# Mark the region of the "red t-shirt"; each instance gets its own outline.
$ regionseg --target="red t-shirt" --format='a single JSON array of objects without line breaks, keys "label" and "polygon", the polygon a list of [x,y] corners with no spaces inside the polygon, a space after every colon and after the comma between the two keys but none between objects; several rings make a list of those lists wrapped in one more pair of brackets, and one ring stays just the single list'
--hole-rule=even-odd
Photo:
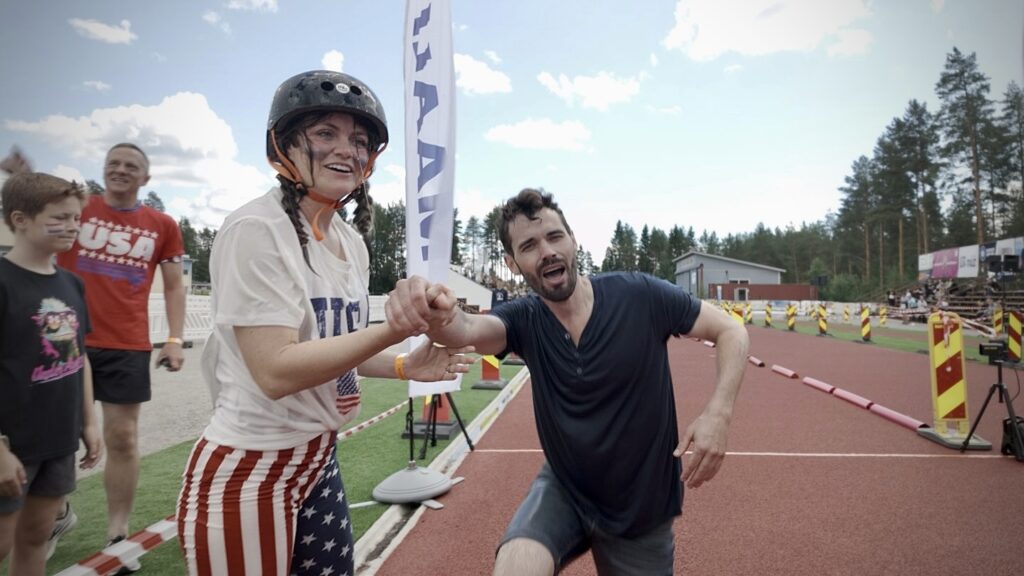
[{"label": "red t-shirt", "polygon": [[93,331],[86,336],[86,346],[101,348],[144,351],[152,349],[148,320],[148,301],[154,275],[161,262],[178,260],[184,254],[183,239],[177,223],[169,216],[142,204],[126,211],[108,206],[101,195],[92,195],[83,210],[81,231],[72,249],[58,255],[58,264],[74,272],[84,280],[87,305]]}]

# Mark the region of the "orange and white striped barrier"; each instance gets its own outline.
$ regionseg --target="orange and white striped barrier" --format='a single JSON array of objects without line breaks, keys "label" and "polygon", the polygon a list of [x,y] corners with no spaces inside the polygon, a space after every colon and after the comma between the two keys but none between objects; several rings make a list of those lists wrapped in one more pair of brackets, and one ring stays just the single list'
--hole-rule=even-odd
[{"label": "orange and white striped barrier", "polygon": [[58,573],[57,576],[104,576],[119,569],[127,563],[137,559],[153,548],[165,542],[177,537],[177,527],[174,514],[164,519],[159,521],[121,541],[107,547],[97,553]]},{"label": "orange and white striped barrier", "polygon": [[[929,353],[931,369],[931,383],[934,417],[934,427],[917,430],[919,434],[946,447],[960,449],[968,434],[970,426],[967,399],[966,372],[960,316],[950,312],[939,311],[931,314],[928,320]],[[991,444],[974,435],[968,445],[968,449],[991,449]]]}]

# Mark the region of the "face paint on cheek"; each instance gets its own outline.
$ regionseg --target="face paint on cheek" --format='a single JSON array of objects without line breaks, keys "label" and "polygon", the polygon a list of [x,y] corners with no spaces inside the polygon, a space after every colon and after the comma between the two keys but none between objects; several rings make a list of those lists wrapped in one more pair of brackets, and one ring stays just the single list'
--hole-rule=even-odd
[{"label": "face paint on cheek", "polygon": [[61,223],[45,223],[45,233],[48,235],[55,236],[64,234],[66,230],[66,226]]}]

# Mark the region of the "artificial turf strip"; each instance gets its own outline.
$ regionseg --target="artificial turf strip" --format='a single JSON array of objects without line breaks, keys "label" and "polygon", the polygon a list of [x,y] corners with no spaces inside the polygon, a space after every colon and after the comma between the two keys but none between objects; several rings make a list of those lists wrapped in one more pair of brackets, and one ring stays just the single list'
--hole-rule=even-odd
[{"label": "artificial turf strip", "polygon": [[[370,501],[373,488],[386,477],[408,465],[409,441],[400,437],[405,425],[407,408],[403,407],[399,412],[339,443],[338,458],[349,503]],[[131,525],[133,533],[173,514],[181,484],[181,474],[195,440],[190,440],[144,457],[141,462],[139,482]],[[62,538],[54,555],[48,563],[47,574],[54,574],[95,553],[106,543],[106,502],[101,473],[79,480],[77,489],[70,499],[79,521],[76,527]],[[407,385],[394,380],[364,379],[361,383],[363,395],[361,413],[348,427],[353,426],[407,400]],[[495,390],[475,390],[470,387],[479,379],[480,370],[477,363],[468,375],[464,376],[461,391],[451,393],[455,403],[467,426],[499,392]],[[157,546],[140,559],[147,574],[185,574],[184,565],[176,539]],[[386,505],[376,505],[350,511],[356,540],[387,510]],[[426,466],[452,441],[439,439],[436,446],[428,446],[427,459],[418,461],[420,466]],[[501,366],[501,377],[509,381],[522,366]],[[414,419],[419,420],[422,413],[423,398],[414,399]],[[423,440],[416,440],[414,456],[418,457]],[[0,565],[0,573],[5,573],[7,562]],[[452,436],[462,442],[461,436]]]}]

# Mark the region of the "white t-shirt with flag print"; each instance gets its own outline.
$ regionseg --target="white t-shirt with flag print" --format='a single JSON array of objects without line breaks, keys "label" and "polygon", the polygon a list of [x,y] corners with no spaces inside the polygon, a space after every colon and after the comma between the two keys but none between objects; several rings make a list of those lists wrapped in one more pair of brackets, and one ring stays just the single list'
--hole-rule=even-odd
[{"label": "white t-shirt with flag print", "polygon": [[214,414],[203,435],[212,442],[241,449],[278,450],[300,445],[325,431],[336,430],[359,415],[360,390],[355,369],[318,386],[275,400],[266,396],[253,379],[243,359],[232,329],[236,326],[284,326],[298,330],[299,341],[309,341],[353,332],[368,325],[369,309],[368,297],[369,257],[362,239],[356,230],[337,216],[332,221],[333,232],[340,238],[347,261],[340,260],[315,240],[307,222],[301,219],[310,239],[308,246],[310,266],[305,263],[294,227],[281,205],[282,191],[277,188],[250,202],[229,215],[217,235],[210,258],[214,328],[203,351],[202,370],[215,404]]}]

